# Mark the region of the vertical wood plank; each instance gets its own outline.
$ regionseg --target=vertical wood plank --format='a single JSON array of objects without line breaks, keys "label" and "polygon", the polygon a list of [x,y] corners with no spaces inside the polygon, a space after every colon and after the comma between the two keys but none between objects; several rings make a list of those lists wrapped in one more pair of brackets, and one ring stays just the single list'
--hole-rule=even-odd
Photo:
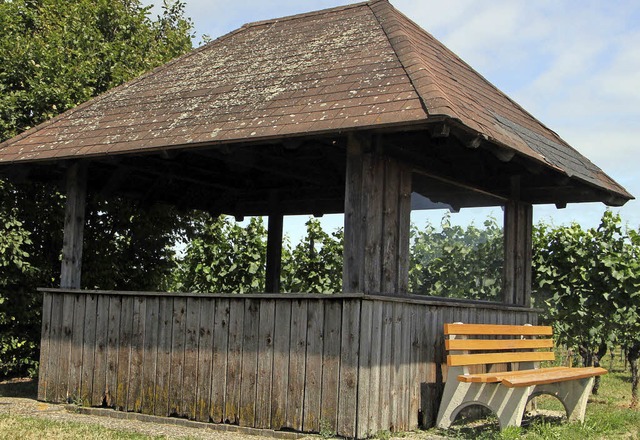
[{"label": "vertical wood plank", "polygon": [[382,245],[384,218],[384,162],[378,154],[365,154],[363,158],[363,203],[366,210],[364,214],[365,219],[364,240],[364,293],[370,293],[381,292],[382,272]]},{"label": "vertical wood plank", "polygon": [[399,430],[399,423],[401,407],[400,403],[402,399],[401,392],[401,386],[402,380],[401,376],[402,348],[402,303],[393,303],[392,309],[391,350],[390,374],[389,378],[390,388],[390,431],[394,432]]},{"label": "vertical wood plank", "polygon": [[320,432],[321,427],[320,418],[321,411],[322,371],[322,366],[323,360],[322,356],[324,333],[324,300],[309,300],[307,307],[306,353],[304,389],[304,404],[302,429],[306,432]]},{"label": "vertical wood plank", "polygon": [[225,413],[224,417],[225,423],[239,424],[239,413],[241,386],[242,348],[243,340],[244,318],[244,300],[230,300],[228,352],[227,377],[226,390]]},{"label": "vertical wood plank", "polygon": [[118,368],[117,375],[116,408],[122,411],[127,411],[127,401],[129,389],[129,373],[131,361],[131,351],[133,324],[133,317],[134,297],[130,296],[126,296],[122,298],[121,325],[119,339]]},{"label": "vertical wood plank", "polygon": [[504,234],[504,257],[503,280],[503,302],[507,304],[513,304],[515,301],[515,252],[517,232],[517,228],[516,203],[512,201],[508,201],[504,207],[504,224],[503,228]]},{"label": "vertical wood plank", "polygon": [[304,300],[293,300],[291,311],[291,336],[290,347],[288,389],[286,417],[285,422],[287,427],[298,431],[302,431],[303,419],[304,395],[306,360],[307,320],[307,308],[308,302]]},{"label": "vertical wood plank", "polygon": [[268,217],[268,235],[267,239],[266,272],[265,285],[267,293],[276,293],[280,292],[281,262],[282,258],[283,228],[283,214],[276,212],[271,212]]},{"label": "vertical wood plank", "polygon": [[174,297],[160,297],[158,305],[158,334],[157,338],[158,342],[156,372],[156,381],[154,402],[154,414],[160,416],[169,416],[169,393],[171,369],[172,338],[173,328],[173,323]]},{"label": "vertical wood plank", "polygon": [[383,305],[383,301],[372,301],[371,331],[370,368],[370,377],[368,390],[361,386],[359,389],[364,391],[369,400],[368,404],[369,408],[367,422],[369,434],[374,434],[382,430],[380,423],[380,411],[379,407],[380,399],[381,373],[382,337]]},{"label": "vertical wood plank", "polygon": [[362,199],[362,181],[363,167],[362,160],[365,143],[370,145],[370,141],[364,141],[351,133],[348,138],[346,165],[345,199],[344,222],[344,247],[343,270],[343,292],[361,292],[363,287],[363,269],[362,271],[364,245]]},{"label": "vertical wood plank", "polygon": [[69,399],[74,402],[80,402],[81,386],[83,359],[82,360],[83,348],[84,326],[85,308],[86,294],[77,294],[73,296],[74,303],[71,348],[70,370],[69,383]]},{"label": "vertical wood plank", "polygon": [[143,350],[145,329],[146,297],[135,297],[133,306],[132,330],[129,383],[129,389],[127,401],[127,411],[140,412],[142,408],[142,382]]},{"label": "vertical wood plank", "polygon": [[224,421],[224,415],[226,403],[226,388],[228,369],[228,350],[229,330],[230,308],[230,300],[226,299],[216,299],[214,321],[214,342],[212,366],[212,374],[210,416],[214,423],[220,423]]},{"label": "vertical wood plank", "polygon": [[103,404],[106,386],[106,371],[107,367],[106,350],[108,328],[109,306],[109,297],[106,295],[97,295],[97,309],[95,339],[95,357],[93,373],[93,383],[91,404],[94,406],[99,406]]},{"label": "vertical wood plank", "polygon": [[81,272],[86,199],[87,183],[87,162],[76,162],[71,164],[67,170],[66,194],[65,209],[60,287],[77,289],[81,288]]},{"label": "vertical wood plank", "polygon": [[363,300],[361,306],[360,326],[359,333],[360,340],[359,355],[359,362],[357,372],[358,376],[357,413],[357,425],[356,434],[358,438],[365,438],[375,433],[369,425],[370,405],[370,398],[372,359],[372,339],[373,325],[372,321],[373,311],[372,301]]},{"label": "vertical wood plank", "polygon": [[156,372],[158,352],[158,335],[159,297],[147,297],[145,311],[145,331],[143,347],[142,387],[142,412],[146,414],[153,414],[154,410],[156,390]]},{"label": "vertical wood plank", "polygon": [[61,294],[63,301],[62,320],[61,324],[59,354],[57,364],[58,372],[58,376],[56,386],[56,402],[66,402],[69,397],[69,381],[70,367],[71,345],[73,325],[74,297],[70,294]]},{"label": "vertical wood plank", "polygon": [[48,401],[57,403],[61,402],[59,392],[58,382],[60,374],[60,351],[62,343],[64,302],[64,294],[54,294],[52,298],[51,309],[51,317],[49,335],[50,340],[47,371],[49,379],[46,385],[46,389],[45,393]]},{"label": "vertical wood plank", "polygon": [[381,351],[380,372],[379,403],[378,405],[380,417],[379,418],[380,430],[386,431],[390,431],[392,422],[390,417],[391,413],[390,401],[391,393],[391,383],[390,383],[392,367],[392,353],[393,343],[392,339],[393,317],[393,303],[385,302],[382,306]]},{"label": "vertical wood plank", "polygon": [[180,297],[175,297],[173,304],[173,315],[172,340],[169,386],[169,414],[180,416],[184,415],[184,408],[182,408],[182,392],[184,367],[185,345],[186,317],[186,298]]},{"label": "vertical wood plank", "polygon": [[200,317],[202,298],[188,297],[187,302],[186,329],[184,367],[183,392],[182,405],[184,415],[191,420],[196,420],[197,408],[198,361],[198,353]]},{"label": "vertical wood plank", "polygon": [[259,313],[259,300],[251,299],[246,299],[244,305],[244,327],[243,334],[240,391],[239,422],[241,426],[255,427],[257,384],[258,360],[258,345]]},{"label": "vertical wood plank", "polygon": [[341,354],[339,400],[338,421],[338,430],[337,434],[346,437],[355,437],[356,433],[356,416],[358,381],[357,373],[358,367],[359,344],[360,308],[361,301],[357,300],[346,300],[344,304],[342,326]]},{"label": "vertical wood plank", "polygon": [[92,397],[95,344],[97,309],[97,295],[88,295],[85,300],[85,313],[83,321],[84,322],[83,341],[82,364],[80,401],[83,406],[90,406]]},{"label": "vertical wood plank", "polygon": [[398,271],[399,266],[398,262],[399,250],[399,207],[400,173],[398,164],[395,160],[387,158],[384,162],[384,182],[383,205],[383,226],[380,232],[382,239],[382,278],[381,291],[388,293],[397,293]]},{"label": "vertical wood plank", "polygon": [[409,401],[408,405],[409,409],[409,430],[414,430],[418,428],[419,424],[418,418],[419,408],[419,402],[420,384],[424,378],[420,374],[420,336],[419,325],[420,306],[413,305],[409,307],[410,313],[410,356],[409,363],[410,367],[409,376]]},{"label": "vertical wood plank", "polygon": [[197,409],[196,420],[203,422],[209,422],[210,407],[212,367],[215,306],[214,300],[210,298],[202,298],[201,303],[199,329],[197,384]]},{"label": "vertical wood plank", "polygon": [[105,393],[106,406],[111,407],[115,407],[117,399],[117,381],[119,346],[119,336],[121,324],[122,306],[122,297],[114,295],[109,298],[108,332],[107,337],[107,365]]},{"label": "vertical wood plank", "polygon": [[52,342],[51,337],[52,311],[53,294],[45,292],[43,295],[42,322],[41,332],[40,355],[38,381],[38,400],[44,401],[48,401],[47,391],[47,387],[51,377],[56,377],[51,375],[49,367],[49,360],[52,356],[51,345]]},{"label": "vertical wood plank", "polygon": [[[275,300],[262,300],[260,304],[259,329],[258,336],[258,351],[259,355],[258,360],[257,387],[256,410],[256,427],[265,429],[271,427],[271,414],[272,408],[271,401],[274,355]],[[275,374],[282,374],[278,370]]]},{"label": "vertical wood plank", "polygon": [[320,411],[320,419],[321,423],[326,424],[332,431],[337,432],[338,426],[337,420],[338,414],[338,400],[341,342],[342,312],[342,300],[325,300],[324,327],[322,385],[322,403]]},{"label": "vertical wood plank", "polygon": [[289,364],[292,304],[292,300],[281,300],[276,301],[275,320],[274,345],[273,377],[272,382],[272,406],[271,423],[272,429],[278,430],[286,426],[286,420],[287,402],[289,383]]},{"label": "vertical wood plank", "polygon": [[398,213],[398,253],[397,262],[398,266],[397,273],[397,293],[406,293],[409,291],[410,241],[411,219],[411,203],[412,181],[412,174],[410,168],[401,163],[400,175]]},{"label": "vertical wood plank", "polygon": [[399,412],[400,416],[398,427],[399,431],[406,431],[410,430],[410,397],[411,355],[412,342],[411,337],[411,313],[409,304],[402,304],[402,330],[401,359],[400,370],[401,384]]}]

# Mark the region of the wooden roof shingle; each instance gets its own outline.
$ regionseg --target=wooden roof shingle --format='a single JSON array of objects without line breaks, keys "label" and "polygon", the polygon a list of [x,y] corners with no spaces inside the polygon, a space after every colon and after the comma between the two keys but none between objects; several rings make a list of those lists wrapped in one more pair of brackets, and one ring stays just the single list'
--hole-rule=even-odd
[{"label": "wooden roof shingle", "polygon": [[627,191],[485,79],[447,48],[384,0],[367,2],[246,25],[156,69],[0,144],[0,164],[134,153],[170,148],[195,148],[206,145],[371,128],[381,128],[428,123],[436,119],[451,118],[478,137],[625,200],[633,198]]}]

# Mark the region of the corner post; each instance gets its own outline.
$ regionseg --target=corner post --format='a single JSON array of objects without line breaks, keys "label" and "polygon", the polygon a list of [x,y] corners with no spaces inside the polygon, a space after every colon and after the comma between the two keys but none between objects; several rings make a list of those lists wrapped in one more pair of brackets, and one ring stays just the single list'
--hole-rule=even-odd
[{"label": "corner post", "polygon": [[527,306],[531,306],[532,260],[532,236],[533,212],[531,204],[520,201],[520,178],[512,178],[512,199],[507,202],[504,209],[504,266],[503,299],[504,303]]},{"label": "corner post", "polygon": [[82,258],[87,186],[87,162],[75,162],[67,168],[66,185],[66,195],[63,240],[60,288],[80,289],[81,283]]},{"label": "corner post", "polygon": [[267,253],[266,266],[266,274],[265,287],[266,293],[280,293],[280,282],[282,259],[283,220],[283,215],[278,207],[277,195],[272,195],[270,202],[271,207],[268,219]]}]

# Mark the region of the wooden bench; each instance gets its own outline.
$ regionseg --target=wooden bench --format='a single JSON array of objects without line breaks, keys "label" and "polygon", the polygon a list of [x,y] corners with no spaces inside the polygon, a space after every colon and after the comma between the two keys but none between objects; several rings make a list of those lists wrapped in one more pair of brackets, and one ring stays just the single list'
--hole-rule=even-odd
[{"label": "wooden bench", "polygon": [[[592,367],[582,368],[557,367],[547,368],[535,368],[540,361],[551,361],[555,359],[553,351],[552,328],[548,326],[514,325],[492,325],[455,323],[444,325],[445,347],[449,352],[447,357],[448,373],[436,424],[440,428],[448,428],[462,409],[472,405],[479,405],[489,408],[497,415],[502,430],[507,426],[520,426],[528,401],[541,394],[549,394],[555,396],[563,403],[569,420],[584,420],[587,401],[593,386],[594,377],[608,373],[605,369]],[[510,371],[471,374],[469,367],[506,364]]]}]

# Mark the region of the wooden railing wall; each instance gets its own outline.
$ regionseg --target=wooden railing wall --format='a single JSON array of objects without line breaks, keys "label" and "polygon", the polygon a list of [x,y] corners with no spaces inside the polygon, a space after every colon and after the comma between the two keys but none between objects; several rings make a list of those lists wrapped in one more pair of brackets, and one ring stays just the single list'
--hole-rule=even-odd
[{"label": "wooden railing wall", "polygon": [[382,430],[403,431],[430,424],[436,413],[445,370],[442,330],[443,322],[537,323],[534,310],[486,304],[348,295],[177,295],[119,292],[93,292],[44,289],[43,325],[38,399],[51,402],[70,402],[164,416],[177,416],[205,422],[238,424],[242,426],[312,432],[329,429],[342,436],[362,438]]}]

